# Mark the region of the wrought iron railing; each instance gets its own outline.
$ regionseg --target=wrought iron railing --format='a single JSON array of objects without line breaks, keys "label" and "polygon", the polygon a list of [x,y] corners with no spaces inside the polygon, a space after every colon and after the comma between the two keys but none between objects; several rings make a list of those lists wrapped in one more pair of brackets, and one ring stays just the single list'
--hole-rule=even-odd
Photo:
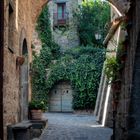
[{"label": "wrought iron railing", "polygon": [[53,16],[53,25],[56,26],[63,26],[68,25],[69,21],[69,16],[68,12],[64,12],[66,13],[61,14],[63,13],[59,14],[60,13],[54,13]]}]

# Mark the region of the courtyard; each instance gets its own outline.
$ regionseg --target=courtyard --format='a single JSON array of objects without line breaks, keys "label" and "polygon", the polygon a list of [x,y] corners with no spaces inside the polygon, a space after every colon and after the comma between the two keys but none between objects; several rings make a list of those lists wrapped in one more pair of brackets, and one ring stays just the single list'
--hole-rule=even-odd
[{"label": "courtyard", "polygon": [[45,112],[44,117],[48,119],[48,127],[49,128],[45,129],[40,138],[40,140],[109,140],[111,135],[112,135],[112,130],[109,128],[104,127],[98,123],[96,122],[96,118],[92,115],[87,115],[68,113],[46,113]]}]

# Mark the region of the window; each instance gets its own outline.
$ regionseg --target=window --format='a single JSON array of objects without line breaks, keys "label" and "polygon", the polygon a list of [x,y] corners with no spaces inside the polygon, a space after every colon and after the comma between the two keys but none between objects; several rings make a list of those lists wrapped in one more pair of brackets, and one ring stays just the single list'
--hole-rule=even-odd
[{"label": "window", "polygon": [[68,12],[66,12],[66,2],[60,2],[62,3],[57,3],[57,11],[58,12],[54,13],[53,18],[53,23],[55,27],[60,26],[58,27],[63,26],[69,25],[68,24]]},{"label": "window", "polygon": [[64,20],[65,19],[66,7],[66,3],[58,3],[57,6],[58,7],[57,12],[58,16],[57,14],[58,17],[58,20]]}]

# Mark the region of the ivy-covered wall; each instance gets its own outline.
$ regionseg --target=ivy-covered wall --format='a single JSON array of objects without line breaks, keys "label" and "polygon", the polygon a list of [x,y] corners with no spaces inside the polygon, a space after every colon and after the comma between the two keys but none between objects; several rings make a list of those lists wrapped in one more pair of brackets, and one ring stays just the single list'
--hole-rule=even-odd
[{"label": "ivy-covered wall", "polygon": [[[47,102],[48,95],[50,91],[53,87],[56,84],[60,81],[66,80],[70,81],[73,89],[75,91],[73,95],[73,108],[76,109],[94,109],[97,94],[100,78],[102,68],[104,60],[105,53],[105,49],[104,49],[98,45],[98,46],[91,43],[84,45],[79,46],[72,48],[67,49],[64,51],[60,51],[61,46],[60,46],[54,42],[56,41],[53,39],[52,31],[49,14],[48,9],[48,7],[44,7],[41,14],[40,15],[37,23],[37,27],[36,29],[42,42],[42,48],[39,55],[35,55],[34,58],[32,68],[33,71],[32,76],[33,98],[44,100]],[[45,72],[49,70],[49,73]],[[85,22],[87,21],[83,21],[81,22]]]},{"label": "ivy-covered wall", "polygon": [[80,46],[69,50],[58,59],[55,65],[51,65],[50,69],[51,69],[47,82],[47,89],[48,93],[51,88],[57,83],[62,80],[69,80],[75,92],[73,95],[73,108],[76,109],[94,109],[97,94],[100,78],[102,67],[103,62],[104,60],[105,50],[100,48],[94,48],[93,46],[89,46],[83,47],[85,46]]}]

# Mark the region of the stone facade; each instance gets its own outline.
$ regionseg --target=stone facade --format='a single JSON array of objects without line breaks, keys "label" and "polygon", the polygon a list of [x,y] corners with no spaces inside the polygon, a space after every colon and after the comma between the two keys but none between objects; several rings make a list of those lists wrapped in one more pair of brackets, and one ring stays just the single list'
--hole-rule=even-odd
[{"label": "stone facade", "polygon": [[139,46],[140,22],[140,18],[139,14],[140,6],[140,1],[138,0],[134,0],[136,1],[133,1],[130,9],[128,13],[127,14],[129,18],[127,29],[128,31],[128,40],[127,57],[125,65],[125,68],[122,75],[122,92],[121,92],[119,104],[118,109],[117,118],[116,123],[117,121],[116,128],[116,139],[127,140],[135,139],[136,140],[140,139],[140,114],[139,115],[140,110],[138,106],[139,106],[140,99],[139,94],[139,58],[140,60],[139,53]]},{"label": "stone facade", "polygon": [[[120,5],[116,8],[118,8],[122,13],[121,17],[123,15],[127,16],[126,23],[126,27],[128,35],[122,31],[120,31],[120,40],[123,40],[124,36],[124,34],[127,38],[127,55],[122,72],[121,77],[121,92],[119,96],[119,101],[117,109],[116,119],[115,120],[116,122],[114,130],[115,130],[115,139],[118,140],[130,140],[134,139],[135,140],[139,140],[140,138],[140,111],[138,106],[140,105],[139,86],[140,81],[139,74],[139,70],[140,54],[139,56],[140,51],[139,47],[140,39],[140,18],[139,14],[140,6],[140,1],[137,0],[131,1],[131,8],[125,11],[123,6],[122,9],[120,9],[123,4],[123,0],[119,3],[119,1],[112,0],[112,4],[113,3],[117,6],[118,3]],[[106,121],[110,119],[107,115]],[[110,111],[112,109],[108,108],[109,112]],[[109,102],[109,105],[111,105],[111,102]],[[119,28],[119,25],[117,29],[116,32]],[[126,4],[129,5],[129,4],[130,3]],[[114,92],[113,89],[112,92]]]},{"label": "stone facade", "polygon": [[[30,79],[29,72],[29,65],[32,59],[31,46],[32,33],[35,23],[37,17],[41,10],[43,5],[48,1],[46,0],[40,0],[35,2],[34,0],[29,1],[27,0],[22,1],[16,0],[4,0],[4,53],[4,68],[3,77],[3,116],[4,134],[4,138],[0,138],[6,140],[7,134],[7,126],[13,124],[14,124],[25,119],[27,119],[27,114],[25,118],[23,114],[22,115],[22,111],[27,108],[27,104],[31,97]],[[18,59],[24,57],[22,56],[26,57],[24,62],[24,66],[19,63],[18,64]],[[23,106],[22,102],[21,101],[25,102],[24,101],[25,97],[26,99],[26,106]],[[27,76],[26,80],[25,81],[24,76]],[[26,70],[24,69],[26,66]],[[24,73],[23,75],[21,74]]]},{"label": "stone facade", "polygon": [[[53,35],[54,41],[61,46],[61,50],[64,51],[66,49],[80,45],[79,44],[79,39],[77,31],[77,26],[76,28],[75,20],[73,16],[74,12],[78,6],[79,5],[81,4],[81,1],[75,0],[57,0],[55,1],[51,1],[48,3],[50,15],[52,31]],[[61,24],[61,27],[57,21],[58,16],[57,18],[58,14],[57,8],[58,10],[57,4],[60,3],[65,3],[66,5],[66,11],[64,13],[65,17],[64,18],[66,23],[62,26]]]}]

